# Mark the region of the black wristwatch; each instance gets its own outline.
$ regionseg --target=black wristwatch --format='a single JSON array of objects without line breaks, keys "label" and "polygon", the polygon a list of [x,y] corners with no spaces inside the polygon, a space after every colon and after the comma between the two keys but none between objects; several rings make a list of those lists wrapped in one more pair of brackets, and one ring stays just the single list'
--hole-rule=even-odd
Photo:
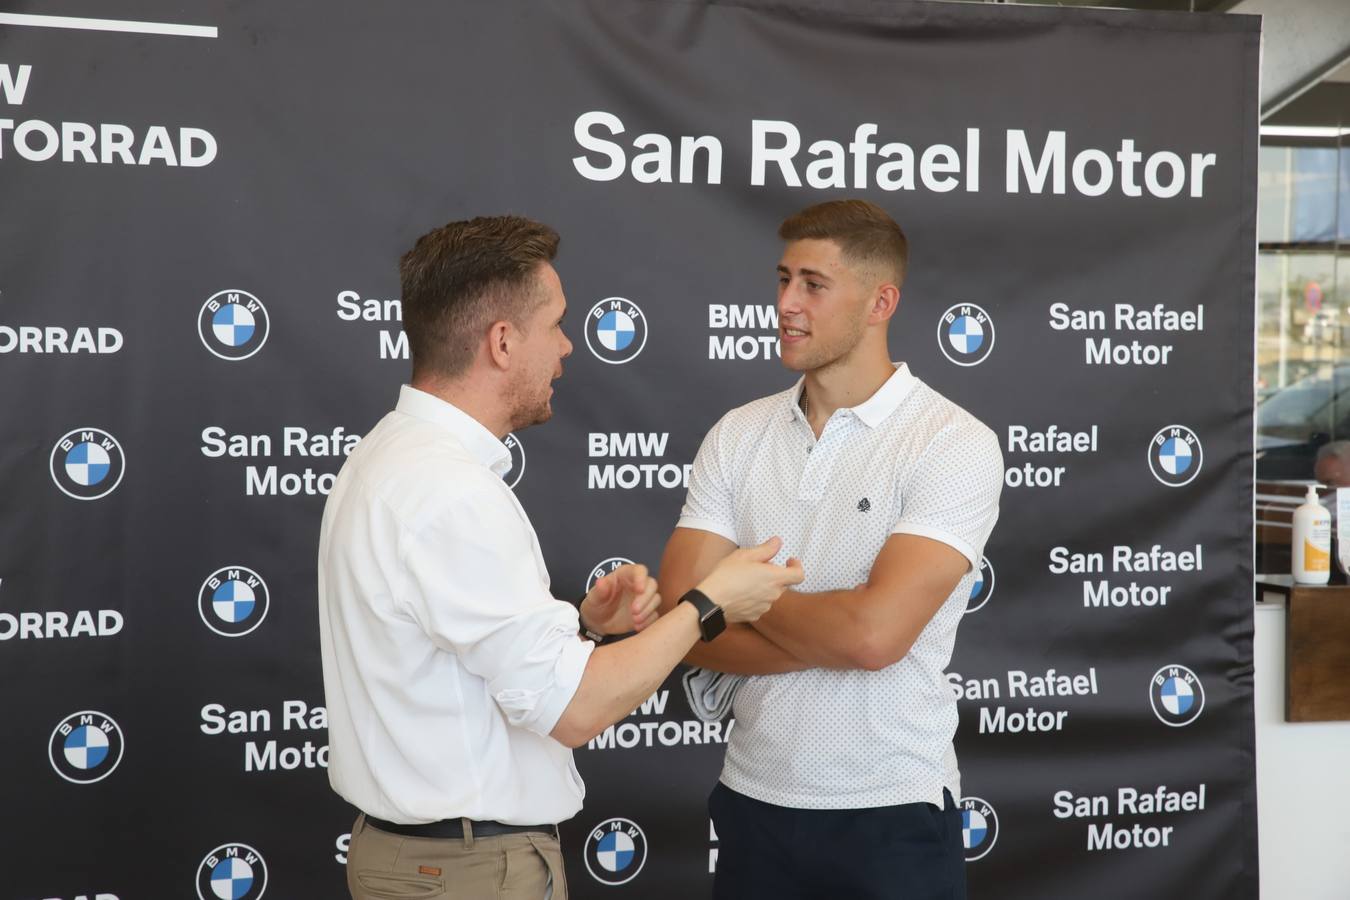
[{"label": "black wristwatch", "polygon": [[703,593],[695,588],[683,594],[679,602],[687,602],[693,605],[698,612],[699,620],[699,628],[702,641],[706,642],[711,641],[723,632],[726,626],[725,616],[723,609]]},{"label": "black wristwatch", "polygon": [[591,629],[581,620],[579,615],[579,631],[581,636],[599,645],[606,643],[610,635],[598,632]]}]

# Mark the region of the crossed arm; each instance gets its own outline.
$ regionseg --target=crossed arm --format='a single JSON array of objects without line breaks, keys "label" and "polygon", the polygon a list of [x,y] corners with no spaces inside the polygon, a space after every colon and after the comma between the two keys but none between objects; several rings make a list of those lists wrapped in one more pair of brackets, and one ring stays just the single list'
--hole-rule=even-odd
[{"label": "crossed arm", "polygon": [[[730,625],[715,641],[696,645],[684,659],[687,663],[734,674],[775,674],[815,667],[878,670],[899,662],[971,566],[965,556],[945,543],[917,535],[893,534],[888,538],[873,565],[866,583],[852,589],[813,593],[785,591],[770,610],[753,625]],[[662,613],[669,611],[683,594],[701,580],[719,559],[736,549],[736,544],[719,535],[696,529],[676,528],[663,553],[659,577]]]}]

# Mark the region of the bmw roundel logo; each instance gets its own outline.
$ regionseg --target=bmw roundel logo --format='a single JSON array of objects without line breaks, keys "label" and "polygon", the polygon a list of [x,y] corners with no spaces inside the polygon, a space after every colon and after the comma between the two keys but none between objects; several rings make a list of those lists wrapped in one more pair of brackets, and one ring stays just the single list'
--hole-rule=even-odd
[{"label": "bmw roundel logo", "polygon": [[1164,724],[1175,727],[1189,725],[1198,718],[1204,708],[1205,698],[1203,686],[1193,671],[1186,667],[1178,665],[1167,665],[1157,671],[1150,682],[1150,700],[1154,713]]},{"label": "bmw roundel logo", "polygon": [[995,571],[987,557],[982,557],[980,567],[976,575],[976,579],[971,588],[965,613],[967,614],[978,611],[988,602],[992,595],[996,586]]},{"label": "bmw roundel logo", "polygon": [[125,458],[120,444],[110,433],[96,428],[79,428],[66,433],[54,445],[50,459],[50,473],[57,487],[68,496],[81,500],[95,500],[110,494],[120,483],[125,470]]},{"label": "bmw roundel logo", "polygon": [[995,329],[992,319],[985,310],[975,304],[964,303],[951,306],[940,318],[937,331],[939,347],[948,360],[959,366],[973,366],[983,362],[991,354],[995,340]]},{"label": "bmw roundel logo", "polygon": [[259,351],[267,340],[270,322],[266,308],[256,296],[241,290],[224,290],[213,295],[205,301],[199,313],[198,326],[200,340],[210,352],[220,358],[233,361],[249,358]]},{"label": "bmw roundel logo", "polygon": [[964,797],[957,804],[961,814],[962,828],[962,837],[966,862],[978,860],[988,854],[996,842],[999,830],[997,814],[991,805],[978,797]]},{"label": "bmw roundel logo", "polygon": [[612,818],[595,827],[588,836],[584,850],[585,865],[592,876],[601,883],[613,886],[627,883],[639,874],[645,862],[647,847],[645,836],[640,827],[630,820],[622,818]]},{"label": "bmw roundel logo", "polygon": [[502,477],[509,488],[514,488],[520,481],[524,474],[526,462],[523,446],[519,438],[514,433],[510,433],[502,440],[510,453],[511,461],[511,467]]},{"label": "bmw roundel logo", "polygon": [[115,721],[101,712],[86,710],[69,715],[56,726],[49,741],[49,759],[57,774],[67,781],[78,784],[90,784],[104,779],[116,769],[123,757],[124,743],[122,731]]},{"label": "bmw roundel logo", "polygon": [[632,560],[621,557],[614,557],[603,560],[593,568],[588,577],[585,588],[585,594],[589,594],[597,581],[624,565],[634,564]]},{"label": "bmw roundel logo", "polygon": [[635,304],[625,298],[611,297],[600,301],[592,307],[587,317],[584,334],[587,346],[596,357],[605,363],[618,364],[629,362],[640,354],[645,345],[648,333],[645,316]]},{"label": "bmw roundel logo", "polygon": [[1161,483],[1170,487],[1182,486],[1193,480],[1199,473],[1203,460],[1203,451],[1197,435],[1189,428],[1179,425],[1170,425],[1158,431],[1151,441],[1148,454],[1150,468],[1155,478]]},{"label": "bmw roundel logo", "polygon": [[270,599],[267,585],[255,571],[241,566],[227,566],[217,570],[204,581],[199,591],[199,613],[205,625],[215,633],[228,637],[236,637],[248,634],[257,628],[267,615]]},{"label": "bmw roundel logo", "polygon": [[229,843],[212,850],[203,860],[198,870],[196,882],[197,895],[202,900],[259,900],[263,895],[267,885],[267,866],[260,853],[250,846],[240,843]]}]

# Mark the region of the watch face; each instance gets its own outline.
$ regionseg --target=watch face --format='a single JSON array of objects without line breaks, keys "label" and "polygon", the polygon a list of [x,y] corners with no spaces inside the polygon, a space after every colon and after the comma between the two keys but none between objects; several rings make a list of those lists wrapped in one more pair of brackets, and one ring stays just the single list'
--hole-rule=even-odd
[{"label": "watch face", "polygon": [[689,602],[698,611],[700,636],[703,641],[710,641],[725,629],[725,615],[723,609],[708,597],[695,589],[688,592],[681,598],[681,602]]},{"label": "watch face", "polygon": [[725,619],[724,612],[720,606],[713,604],[713,609],[700,618],[700,633],[703,641],[711,641],[725,629]]}]

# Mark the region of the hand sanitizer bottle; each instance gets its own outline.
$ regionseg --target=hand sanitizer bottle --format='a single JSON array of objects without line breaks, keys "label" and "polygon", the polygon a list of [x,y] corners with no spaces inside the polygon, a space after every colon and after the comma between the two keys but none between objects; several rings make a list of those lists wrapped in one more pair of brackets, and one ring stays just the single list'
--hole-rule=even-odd
[{"label": "hand sanitizer bottle", "polygon": [[1329,583],[1330,571],[1331,518],[1329,511],[1318,501],[1317,489],[1324,487],[1318,484],[1310,484],[1304,502],[1293,513],[1292,546],[1292,574],[1296,584],[1323,585]]}]

